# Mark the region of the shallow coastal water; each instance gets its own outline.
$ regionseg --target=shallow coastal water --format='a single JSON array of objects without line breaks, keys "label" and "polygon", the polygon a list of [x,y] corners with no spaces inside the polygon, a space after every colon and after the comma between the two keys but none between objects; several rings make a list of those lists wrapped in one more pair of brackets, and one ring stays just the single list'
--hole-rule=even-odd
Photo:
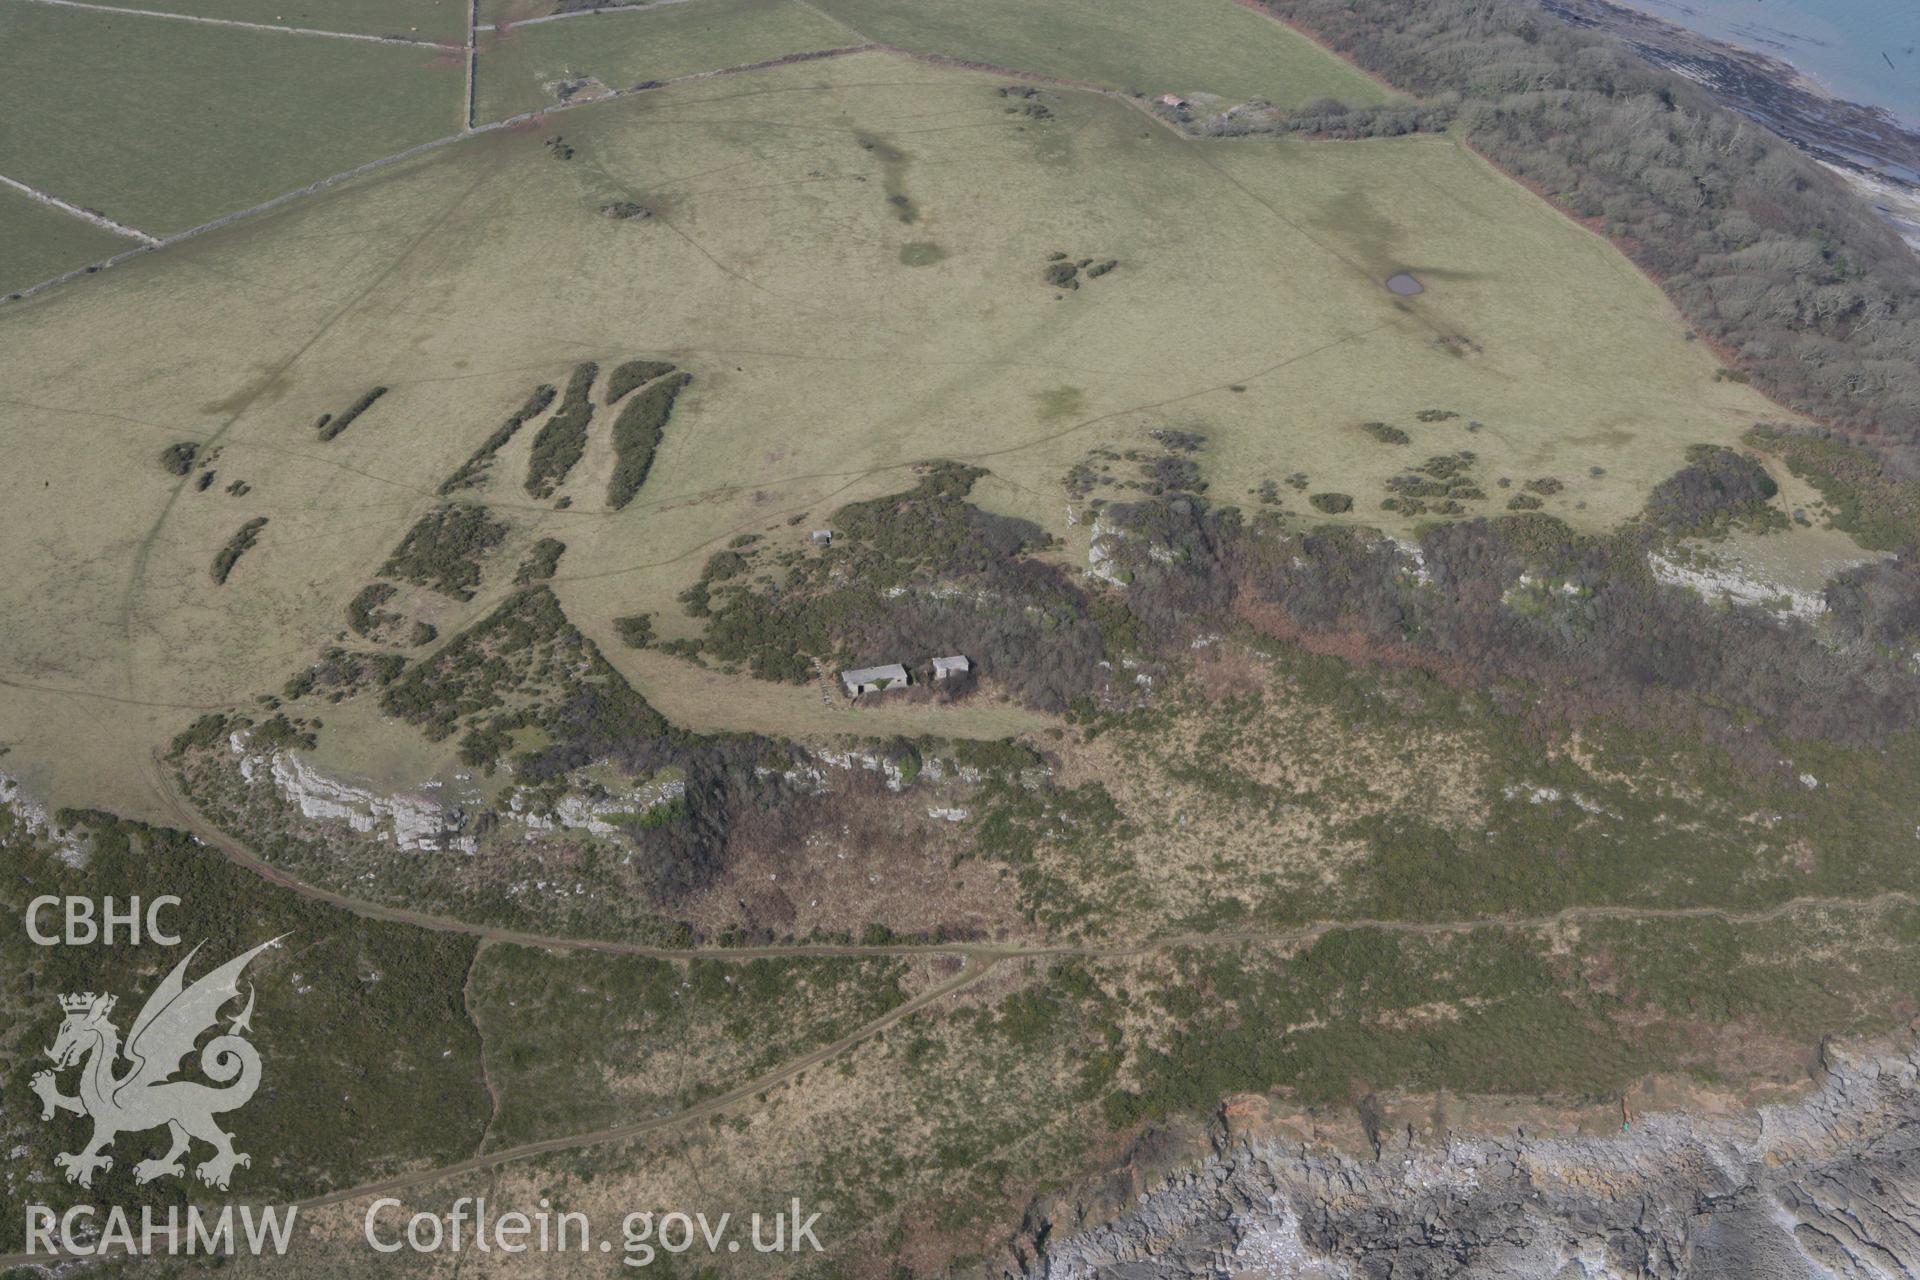
[{"label": "shallow coastal water", "polygon": [[1622,0],[1628,6],[1724,42],[1764,53],[1788,61],[1837,97],[1882,108],[1909,125],[1920,126],[1920,4],[1914,0]]}]

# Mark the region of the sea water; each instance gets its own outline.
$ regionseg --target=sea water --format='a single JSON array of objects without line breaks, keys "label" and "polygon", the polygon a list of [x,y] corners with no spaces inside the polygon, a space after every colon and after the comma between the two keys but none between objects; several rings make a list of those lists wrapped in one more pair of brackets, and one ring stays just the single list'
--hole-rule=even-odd
[{"label": "sea water", "polygon": [[1787,61],[1837,98],[1883,108],[1909,126],[1920,127],[1920,0],[1624,0],[1637,9],[1722,42],[1757,51]]}]

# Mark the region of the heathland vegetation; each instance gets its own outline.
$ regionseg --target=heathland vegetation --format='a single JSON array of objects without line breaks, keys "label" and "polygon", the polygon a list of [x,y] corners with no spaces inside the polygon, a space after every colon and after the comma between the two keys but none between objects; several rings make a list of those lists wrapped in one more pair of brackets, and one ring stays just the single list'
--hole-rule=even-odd
[{"label": "heathland vegetation", "polygon": [[[1199,427],[1217,494],[1295,475],[1356,500],[1345,520],[1383,520],[1384,483],[1408,462],[1471,447],[1493,505],[1497,477],[1566,479],[1543,508],[1587,529],[1632,515],[1695,443],[1737,444],[1742,427],[1775,416],[1749,386],[1712,378],[1722,361],[1682,338],[1657,290],[1589,236],[1446,140],[1412,137],[1339,148],[1291,139],[1209,147],[1146,124],[1126,103],[1042,88],[1048,119],[1005,114],[1007,79],[870,53],[673,87],[569,113],[565,129],[580,158],[555,165],[536,132],[492,134],[198,242],[188,256],[159,251],[1,317],[0,365],[22,408],[0,408],[22,458],[59,457],[72,485],[101,486],[177,439],[218,437],[253,510],[223,515],[157,484],[111,509],[8,507],[57,535],[60,555],[6,578],[10,637],[50,686],[100,688],[130,679],[155,704],[236,697],[222,673],[247,668],[254,689],[284,683],[287,653],[318,653],[381,558],[425,512],[395,506],[396,482],[432,490],[453,476],[544,382],[559,387],[589,354],[608,366],[673,345],[738,353],[695,364],[639,498],[615,519],[590,519],[612,471],[606,432],[572,469],[571,514],[551,513],[570,551],[556,589],[581,625],[611,639],[611,618],[653,613],[663,642],[687,637],[674,598],[731,536],[911,487],[887,467],[958,453],[988,453],[996,481],[978,505],[1033,521],[1078,551],[1086,529],[1036,501],[1097,443],[1127,447],[1149,429]],[[193,626],[189,598],[156,578],[187,553],[195,580],[238,522],[257,513],[273,519],[265,538],[301,549],[295,573],[235,574],[220,603],[230,626]],[[77,761],[123,750],[23,691],[0,692],[31,739],[64,740],[53,756]],[[745,85],[767,123],[807,145],[770,157],[710,118],[714,104]],[[805,127],[830,107],[880,136],[908,109],[977,128],[896,137],[887,149]],[[1071,247],[1124,265],[1058,303],[1033,274],[1047,253]],[[139,322],[144,339],[62,381],[59,355],[98,329]],[[496,510],[519,502],[538,413],[493,455]],[[316,345],[270,386],[236,374],[291,357],[279,302],[287,296]],[[379,384],[393,389],[346,434],[316,449],[309,426]],[[698,234],[699,250],[661,225],[603,218],[604,204],[639,197]],[[1448,264],[1419,298],[1395,299],[1379,280],[1405,262]],[[135,666],[84,619],[130,607],[139,638]],[[780,730],[818,712],[798,688],[753,700]],[[247,293],[179,265],[205,253],[258,283]],[[819,199],[845,224],[873,230],[871,262],[853,239],[823,239]],[[124,544],[150,548],[120,575],[72,572]],[[827,351],[823,328],[856,313],[874,318],[861,341]],[[890,179],[937,225],[902,226],[888,200]],[[933,236],[945,255],[929,268],[901,265],[900,247]],[[210,362],[191,316],[219,315],[224,359]],[[128,712],[148,747],[173,732],[154,708]],[[1410,446],[1380,446],[1352,428],[1374,420],[1406,430]],[[557,289],[552,254],[577,239],[587,255]],[[1037,216],[1031,240],[1000,253],[997,228]],[[471,234],[456,263],[438,257],[453,218]],[[583,355],[569,319],[590,311],[602,333]],[[1577,348],[1585,377],[1569,388],[1553,372]],[[108,775],[129,776],[148,748],[128,744]],[[166,437],[132,427],[170,404]],[[115,414],[76,438],[71,412]],[[1191,330],[1211,339],[1179,351],[1163,335]],[[474,620],[463,613],[425,619],[449,633]],[[1413,415],[1438,404],[1462,416],[1428,424]],[[793,249],[757,257],[768,233]],[[646,307],[631,306],[635,279],[648,280]]]},{"label": "heathland vegetation", "polygon": [[[113,1019],[124,1032],[146,994],[194,945],[202,948],[191,977],[277,935],[286,939],[249,969],[257,1001],[249,1035],[266,1065],[262,1088],[248,1107],[222,1119],[252,1163],[244,1172],[250,1193],[279,1203],[396,1172],[422,1161],[451,1162],[473,1151],[488,1115],[476,1034],[461,1008],[461,988],[475,948],[471,939],[370,920],[308,901],[256,877],[184,833],[85,811],[61,812],[56,821],[86,852],[82,859],[28,832],[8,810],[0,810],[0,855],[8,869],[0,904],[17,925],[31,897],[46,894],[152,901],[162,894],[180,899],[165,919],[184,945],[115,944],[112,988],[121,998]],[[54,1152],[76,1150],[89,1122],[69,1116],[45,1125],[22,1103],[8,1106],[8,1141],[15,1153],[1,1177],[15,1203],[153,1205],[163,1220],[168,1205],[226,1200],[191,1177],[137,1183],[135,1165],[165,1148],[165,1130],[123,1133],[112,1148],[114,1163],[88,1190],[65,1182],[51,1163]],[[62,1016],[58,995],[103,989],[99,948],[32,945],[22,927],[0,930],[0,1085],[10,1100],[32,1099],[29,1078],[44,1068]],[[19,1214],[0,1224],[0,1250],[23,1248]],[[368,1078],[368,1063],[383,1062],[380,1081]]]}]

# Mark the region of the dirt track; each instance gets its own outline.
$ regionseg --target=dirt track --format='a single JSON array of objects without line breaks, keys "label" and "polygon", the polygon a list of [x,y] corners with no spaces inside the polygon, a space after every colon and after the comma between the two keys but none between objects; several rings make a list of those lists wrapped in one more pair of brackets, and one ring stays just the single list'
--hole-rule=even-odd
[{"label": "dirt track", "polygon": [[1762,924],[1807,910],[1877,911],[1892,906],[1920,906],[1920,896],[1896,889],[1863,898],[1799,896],[1746,912],[1717,907],[1576,906],[1533,916],[1493,916],[1434,921],[1357,917],[1320,920],[1277,929],[1159,934],[1099,945],[1012,941],[866,945],[850,944],[786,944],[750,947],[676,947],[531,933],[360,900],[311,884],[270,863],[207,820],[186,799],[157,759],[151,777],[163,800],[187,830],[243,868],[294,893],[369,918],[476,937],[484,941],[547,949],[670,959],[731,959],[957,955],[972,961],[1051,957],[1126,958],[1178,947],[1307,945],[1333,932],[1365,930],[1417,936],[1446,936],[1490,929],[1541,931],[1576,923],[1618,920],[1709,920],[1732,925]]}]

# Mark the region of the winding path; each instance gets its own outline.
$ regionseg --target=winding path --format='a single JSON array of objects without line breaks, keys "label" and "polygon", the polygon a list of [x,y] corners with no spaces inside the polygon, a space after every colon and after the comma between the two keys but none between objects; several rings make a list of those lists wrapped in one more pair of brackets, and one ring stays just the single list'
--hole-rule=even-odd
[{"label": "winding path", "polygon": [[272,863],[212,823],[191,804],[156,757],[151,780],[183,828],[239,866],[293,893],[367,918],[474,937],[483,941],[544,949],[678,960],[697,958],[735,960],[823,957],[899,957],[956,955],[971,962],[1026,958],[1122,959],[1177,948],[1220,946],[1288,946],[1313,943],[1331,933],[1366,930],[1402,935],[1442,937],[1495,929],[1540,932],[1575,924],[1608,921],[1711,921],[1737,926],[1769,923],[1803,911],[1824,910],[1874,912],[1897,906],[1920,906],[1920,895],[1892,889],[1866,897],[1799,895],[1763,908],[1742,911],[1716,906],[1668,907],[1587,904],[1529,916],[1499,915],[1430,921],[1360,917],[1322,919],[1274,929],[1153,934],[1104,944],[1057,942],[956,942],[878,944],[790,944],[738,947],[675,947],[522,931],[358,899],[310,883]]}]

